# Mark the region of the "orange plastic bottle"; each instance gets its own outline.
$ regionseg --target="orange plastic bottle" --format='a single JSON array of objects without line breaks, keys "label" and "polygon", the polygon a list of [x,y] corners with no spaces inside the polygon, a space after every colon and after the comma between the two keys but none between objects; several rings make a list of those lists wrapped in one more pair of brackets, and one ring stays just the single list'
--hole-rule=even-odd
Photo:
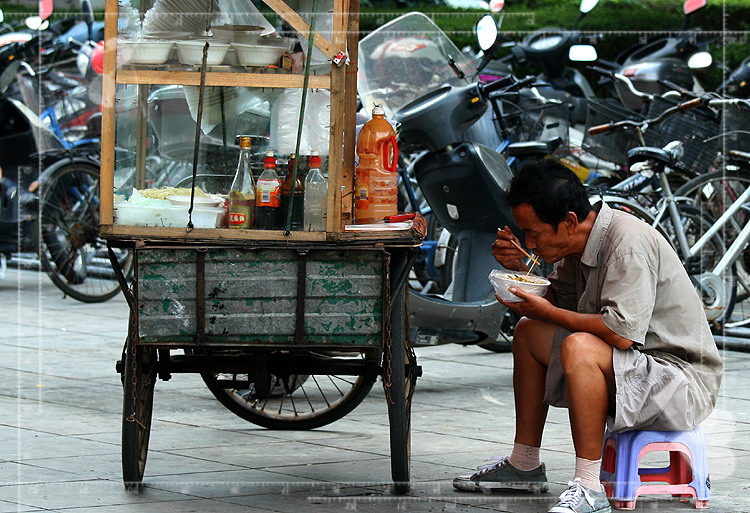
[{"label": "orange plastic bottle", "polygon": [[384,217],[398,214],[397,202],[398,198],[398,174],[382,168],[378,163],[377,156],[370,154],[360,154],[360,161],[355,174],[355,223],[360,224],[382,222]]},{"label": "orange plastic bottle", "polygon": [[398,214],[398,176],[397,172],[398,152],[395,132],[390,123],[385,119],[383,109],[379,107],[374,107],[372,113],[373,118],[362,127],[357,142],[357,153],[359,157],[359,163],[355,172],[355,223],[360,224],[382,222],[384,217]]},{"label": "orange plastic bottle", "polygon": [[378,159],[378,163],[381,168],[396,172],[398,159],[398,150],[395,131],[391,125],[385,118],[384,110],[380,107],[374,107],[372,111],[372,119],[365,123],[361,130],[357,140],[357,154],[360,156],[364,154],[369,154],[376,155]]}]

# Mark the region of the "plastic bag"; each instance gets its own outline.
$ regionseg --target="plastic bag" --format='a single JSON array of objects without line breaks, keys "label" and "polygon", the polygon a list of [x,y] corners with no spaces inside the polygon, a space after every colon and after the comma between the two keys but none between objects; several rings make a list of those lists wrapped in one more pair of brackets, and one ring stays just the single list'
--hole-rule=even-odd
[{"label": "plastic bag", "polygon": [[[299,152],[302,156],[307,154],[316,149],[320,155],[328,155],[330,124],[330,92],[326,90],[309,90],[307,94],[303,128]],[[270,145],[281,155],[285,155],[296,151],[296,146],[302,93],[302,89],[284,89],[274,103],[271,114],[271,136]]]}]

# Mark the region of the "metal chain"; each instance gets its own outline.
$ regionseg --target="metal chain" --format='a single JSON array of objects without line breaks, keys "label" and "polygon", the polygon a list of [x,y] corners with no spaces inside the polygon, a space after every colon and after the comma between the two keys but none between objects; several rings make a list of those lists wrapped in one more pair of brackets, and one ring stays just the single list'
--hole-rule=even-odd
[{"label": "metal chain", "polygon": [[137,417],[137,395],[138,381],[136,355],[135,328],[136,329],[134,317],[131,313],[128,337],[128,343],[130,346],[131,368],[131,378],[130,382],[131,390],[132,412],[125,420],[128,422],[135,422],[144,429],[147,429]]},{"label": "metal chain", "polygon": [[391,257],[390,253],[385,252],[384,263],[387,273],[387,278],[384,283],[383,298],[383,312],[387,313],[384,320],[384,344],[383,367],[383,381],[386,398],[389,405],[393,404],[393,400],[391,391],[392,383],[392,339],[391,324],[390,285]]}]

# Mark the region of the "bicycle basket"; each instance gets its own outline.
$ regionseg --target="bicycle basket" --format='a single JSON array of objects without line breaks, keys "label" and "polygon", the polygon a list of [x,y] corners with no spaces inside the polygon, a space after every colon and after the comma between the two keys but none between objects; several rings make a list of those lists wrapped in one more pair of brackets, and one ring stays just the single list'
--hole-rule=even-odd
[{"label": "bicycle basket", "polygon": [[746,152],[750,152],[750,111],[746,108],[736,105],[726,105],[722,111],[724,126],[724,137],[718,141],[722,146],[724,150],[738,150]]},{"label": "bicycle basket", "polygon": [[518,102],[512,102],[505,100],[499,102],[504,124],[508,129],[513,142],[521,142],[547,140],[559,137],[563,142],[556,152],[567,152],[569,144],[569,112],[567,104],[555,104],[549,103],[539,104],[536,98],[522,95]]},{"label": "bicycle basket", "polygon": [[[718,120],[715,114],[707,109],[691,109],[668,117],[660,123],[650,125],[644,134],[645,143],[649,146],[663,147],[670,142],[677,140],[683,143],[684,153],[678,164],[683,169],[697,174],[706,172],[710,169],[716,159],[719,148],[719,139],[714,137],[720,132]],[[677,104],[677,102],[656,95],[650,104],[648,114],[650,119],[656,117],[667,109]]]},{"label": "bicycle basket", "polygon": [[628,119],[639,121],[645,119],[640,115],[626,109],[615,100],[590,99],[587,103],[586,129],[582,143],[582,148],[593,155],[607,161],[623,165],[627,164],[627,151],[640,145],[635,130],[618,130],[596,135],[590,135],[587,130],[594,126],[616,122]]}]

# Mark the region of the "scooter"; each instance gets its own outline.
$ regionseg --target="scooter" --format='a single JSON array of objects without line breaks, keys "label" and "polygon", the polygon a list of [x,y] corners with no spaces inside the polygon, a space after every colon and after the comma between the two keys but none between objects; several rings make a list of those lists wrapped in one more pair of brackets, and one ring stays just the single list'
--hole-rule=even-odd
[{"label": "scooter", "polygon": [[391,119],[399,123],[399,153],[417,154],[413,164],[414,176],[434,218],[456,241],[452,263],[452,284],[441,294],[422,293],[412,287],[408,300],[411,339],[416,347],[449,343],[474,344],[492,350],[508,350],[507,334],[513,330],[507,308],[496,300],[488,276],[492,269],[501,269],[490,251],[498,227],[513,226],[512,216],[503,199],[503,191],[508,187],[512,173],[503,157],[492,148],[473,142],[464,142],[464,132],[487,111],[489,95],[514,83],[513,78],[486,85],[469,81],[475,69],[442,31],[423,13],[410,13],[394,20],[374,31],[360,41],[358,89],[361,100],[367,111],[379,103]]}]

